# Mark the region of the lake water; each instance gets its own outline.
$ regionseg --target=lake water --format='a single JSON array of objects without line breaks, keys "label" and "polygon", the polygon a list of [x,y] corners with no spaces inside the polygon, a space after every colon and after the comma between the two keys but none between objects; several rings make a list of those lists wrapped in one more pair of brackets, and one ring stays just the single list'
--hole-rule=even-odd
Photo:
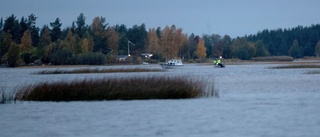
[{"label": "lake water", "polygon": [[[213,137],[318,137],[320,133],[320,74],[304,74],[305,72],[317,69],[266,69],[275,64],[229,65],[224,68],[214,68],[208,65],[200,65],[188,64],[178,69],[171,69],[165,72],[131,73],[98,74],[38,75],[32,75],[31,73],[49,68],[0,68],[0,85],[8,92],[22,86],[47,81],[67,81],[88,78],[120,77],[155,76],[166,75],[170,76],[181,75],[194,79],[200,79],[214,84],[219,93],[219,98],[206,98],[175,100],[137,100],[129,101],[57,102],[18,102],[14,104],[0,104],[0,137],[32,137],[36,136],[55,137],[104,137],[108,136],[131,137],[137,136],[142,137],[158,136],[171,137]],[[131,66],[100,66],[91,68],[122,68],[126,67],[160,68],[160,65],[133,65]]]}]

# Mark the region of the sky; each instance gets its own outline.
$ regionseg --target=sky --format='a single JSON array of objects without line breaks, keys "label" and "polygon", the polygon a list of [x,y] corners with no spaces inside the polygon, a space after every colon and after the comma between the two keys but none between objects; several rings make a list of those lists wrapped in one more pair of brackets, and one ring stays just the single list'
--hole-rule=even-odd
[{"label": "sky", "polygon": [[299,25],[303,26],[307,26],[320,23],[320,0],[0,0],[0,16],[4,20],[8,17],[13,14],[19,19],[24,16],[25,17],[33,13],[37,17],[36,26],[41,28],[45,25],[48,25],[58,17],[62,24],[62,29],[71,26],[72,22],[76,20],[80,13],[84,14],[86,18],[86,24],[91,24],[94,17],[101,16],[106,18],[106,22],[111,26],[119,24],[123,24],[130,28],[134,25],[140,25],[144,23],[147,29],[174,25],[178,28],[182,28],[184,33],[197,35],[210,34],[228,35],[234,38],[238,36],[242,36],[254,34],[265,29],[291,28]]}]

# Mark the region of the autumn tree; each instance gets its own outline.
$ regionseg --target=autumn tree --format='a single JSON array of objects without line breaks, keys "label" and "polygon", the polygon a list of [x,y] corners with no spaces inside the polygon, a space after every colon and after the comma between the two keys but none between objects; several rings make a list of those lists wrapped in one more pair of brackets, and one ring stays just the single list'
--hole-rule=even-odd
[{"label": "autumn tree", "polygon": [[23,34],[23,36],[21,40],[21,51],[24,52],[28,52],[33,48],[32,43],[31,34],[30,30],[26,30]]},{"label": "autumn tree", "polygon": [[206,55],[206,48],[204,42],[204,40],[200,40],[198,44],[197,43],[197,48],[195,52],[195,54],[201,61],[201,59],[206,57],[207,53]]},{"label": "autumn tree", "polygon": [[63,46],[62,44],[62,47],[71,51],[75,53],[76,46],[76,42],[73,34],[71,30],[72,29],[69,29],[66,37],[64,41],[65,42]]},{"label": "autumn tree", "polygon": [[179,55],[179,51],[182,50],[183,47],[185,42],[187,41],[187,37],[186,35],[182,33],[182,29],[181,28],[177,29],[176,28],[173,24],[171,27],[166,26],[162,32],[161,35],[160,44],[161,42],[161,48],[165,58],[167,60],[171,58],[177,58]]},{"label": "autumn tree", "polygon": [[82,49],[82,53],[88,53],[89,51],[89,43],[87,38],[84,38],[81,43]]},{"label": "autumn tree", "polygon": [[112,28],[109,28],[106,33],[107,37],[107,41],[108,47],[111,51],[110,51],[113,56],[114,56],[118,55],[118,51],[117,53],[118,47],[118,41],[119,37],[117,32]]},{"label": "autumn tree", "polygon": [[148,43],[146,47],[146,51],[152,53],[152,54],[161,55],[161,53],[159,49],[160,49],[159,46],[159,39],[155,28],[150,28],[148,34]]},{"label": "autumn tree", "polygon": [[92,22],[91,27],[93,33],[94,43],[93,52],[101,52],[105,54],[107,53],[108,49],[107,43],[107,39],[105,29],[107,24],[103,24],[105,23],[105,18],[101,17],[95,17]]},{"label": "autumn tree", "polygon": [[90,32],[86,31],[83,36],[82,41],[82,46],[81,44],[82,48],[82,53],[91,52],[93,51],[94,42],[93,37],[88,33]]},{"label": "autumn tree", "polygon": [[45,25],[41,30],[40,35],[40,39],[38,47],[39,48],[41,49],[47,46],[52,42],[51,39],[50,35],[50,31],[48,27],[48,26]]},{"label": "autumn tree", "polygon": [[27,65],[32,62],[31,57],[32,55],[30,51],[32,50],[30,49],[33,49],[32,43],[31,34],[30,30],[26,30],[23,35],[22,40],[21,38],[20,51],[21,53],[20,58],[22,58],[26,65]]}]

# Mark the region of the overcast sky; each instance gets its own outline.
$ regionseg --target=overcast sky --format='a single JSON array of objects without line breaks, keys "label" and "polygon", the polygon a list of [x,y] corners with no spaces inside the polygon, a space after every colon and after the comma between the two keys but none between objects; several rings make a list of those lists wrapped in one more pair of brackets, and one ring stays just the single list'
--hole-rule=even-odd
[{"label": "overcast sky", "polygon": [[176,27],[183,29],[184,33],[190,34],[193,33],[197,35],[208,34],[218,34],[222,36],[226,34],[232,37],[243,36],[247,34],[254,34],[264,29],[291,28],[299,25],[306,26],[320,23],[320,0],[0,0],[0,15],[4,20],[13,13],[19,20],[22,16],[26,17],[33,13],[38,18],[36,24],[40,28],[44,25],[55,21],[56,18],[59,17],[64,28],[71,25],[82,12],[86,17],[86,24],[91,24],[94,17],[99,16],[105,17],[107,22],[112,26],[118,24],[125,24],[129,29],[134,25],[141,25],[143,22],[149,30],[150,27],[159,27],[163,28],[166,26],[176,25]]}]

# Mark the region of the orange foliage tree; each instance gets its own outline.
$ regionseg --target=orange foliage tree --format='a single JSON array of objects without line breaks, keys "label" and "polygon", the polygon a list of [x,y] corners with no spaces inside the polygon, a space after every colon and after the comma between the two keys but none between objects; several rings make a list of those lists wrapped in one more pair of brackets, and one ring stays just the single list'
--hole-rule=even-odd
[{"label": "orange foliage tree", "polygon": [[206,48],[204,42],[204,40],[200,40],[198,44],[197,43],[197,48],[195,52],[196,56],[201,59],[206,57]]},{"label": "orange foliage tree", "polygon": [[182,29],[181,28],[177,29],[176,28],[173,24],[171,27],[166,26],[162,32],[161,35],[160,44],[161,50],[166,60],[170,59],[171,58],[175,58],[179,57],[179,51],[182,50],[182,49],[184,45],[188,40],[187,35],[182,33]]}]

